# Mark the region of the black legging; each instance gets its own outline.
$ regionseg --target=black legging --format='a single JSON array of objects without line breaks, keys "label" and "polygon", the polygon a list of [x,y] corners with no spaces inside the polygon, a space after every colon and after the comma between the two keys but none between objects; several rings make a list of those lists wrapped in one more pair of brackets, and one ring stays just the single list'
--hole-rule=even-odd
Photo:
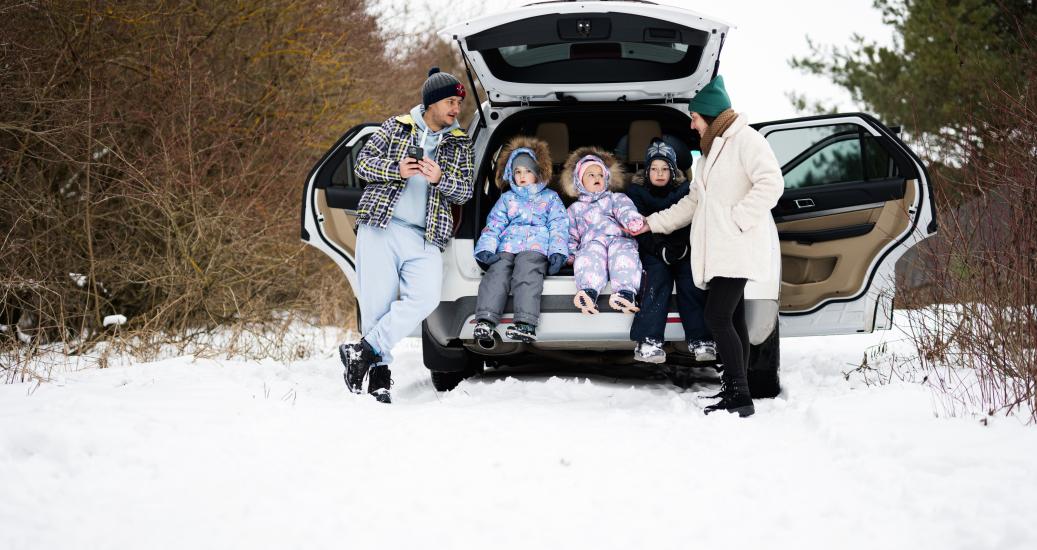
[{"label": "black legging", "polygon": [[739,278],[714,277],[709,281],[704,316],[715,340],[726,377],[738,388],[747,391],[746,369],[749,358],[749,343],[744,306],[744,291],[747,279]]}]

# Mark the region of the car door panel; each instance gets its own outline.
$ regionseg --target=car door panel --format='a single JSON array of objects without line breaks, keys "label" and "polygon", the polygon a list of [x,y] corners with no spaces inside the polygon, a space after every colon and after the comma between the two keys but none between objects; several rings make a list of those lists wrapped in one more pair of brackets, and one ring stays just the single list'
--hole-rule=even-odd
[{"label": "car door panel", "polygon": [[356,289],[355,258],[355,214],[365,183],[354,175],[353,170],[357,155],[368,139],[379,127],[375,124],[367,123],[351,128],[324,154],[308,175],[303,196],[302,237],[304,241],[325,253],[335,261],[346,275],[351,285]]},{"label": "car door panel", "polygon": [[853,182],[838,184],[811,189],[800,189],[786,190],[772,212],[776,223],[826,215],[834,213],[879,207],[887,202],[904,198],[906,186],[903,177],[881,181],[872,181],[865,187]]},{"label": "car door panel", "polygon": [[807,310],[827,300],[853,296],[868,279],[869,269],[880,252],[907,229],[909,220],[904,202],[913,199],[913,189],[906,199],[885,202],[882,207],[859,211],[868,214],[868,221],[856,224],[847,224],[844,220],[836,219],[839,215],[812,217],[798,222],[809,222],[816,228],[797,231],[789,227],[797,222],[778,223],[779,239],[784,234],[808,231],[812,232],[827,231],[836,232],[855,227],[870,226],[868,233],[852,234],[824,241],[807,243],[794,239],[781,239],[782,263],[782,279],[779,303],[784,313]]},{"label": "car door panel", "polygon": [[783,335],[848,333],[873,330],[879,305],[891,310],[893,262],[908,248],[931,234],[918,226],[919,222],[931,220],[931,212],[921,208],[929,184],[923,166],[896,136],[872,117],[862,114],[819,116],[754,125],[770,143],[785,174],[786,190],[772,212],[778,229],[781,252],[782,276],[779,302]]}]

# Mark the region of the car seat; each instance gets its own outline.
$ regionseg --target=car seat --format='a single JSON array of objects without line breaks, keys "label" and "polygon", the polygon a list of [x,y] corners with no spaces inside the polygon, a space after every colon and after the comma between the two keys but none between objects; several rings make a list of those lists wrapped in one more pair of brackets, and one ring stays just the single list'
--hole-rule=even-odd
[{"label": "car seat", "polygon": [[569,135],[568,126],[562,122],[541,122],[536,126],[535,137],[547,144],[551,156],[553,168],[553,175],[550,184],[551,188],[558,190],[558,180],[565,161],[569,154]]}]

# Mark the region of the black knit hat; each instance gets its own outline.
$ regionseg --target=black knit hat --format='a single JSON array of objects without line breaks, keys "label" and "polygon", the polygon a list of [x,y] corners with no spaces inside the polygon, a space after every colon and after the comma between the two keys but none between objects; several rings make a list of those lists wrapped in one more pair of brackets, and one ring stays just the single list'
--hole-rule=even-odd
[{"label": "black knit hat", "polygon": [[454,96],[458,96],[463,99],[466,94],[465,88],[456,77],[448,73],[441,72],[438,67],[432,67],[429,71],[429,76],[422,86],[421,90],[423,105],[426,107],[443,99]]},{"label": "black knit hat", "polygon": [[660,138],[653,138],[646,150],[645,157],[645,177],[649,178],[652,161],[657,160],[663,160],[668,165],[670,172],[670,182],[672,182],[678,169],[677,164],[676,152],[672,147]]}]

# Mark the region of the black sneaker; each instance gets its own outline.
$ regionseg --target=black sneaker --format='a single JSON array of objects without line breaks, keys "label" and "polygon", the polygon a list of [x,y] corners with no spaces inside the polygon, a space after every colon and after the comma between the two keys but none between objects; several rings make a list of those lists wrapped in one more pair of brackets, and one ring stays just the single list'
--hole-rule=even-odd
[{"label": "black sneaker", "polygon": [[381,360],[381,356],[375,352],[374,348],[363,339],[354,344],[343,344],[339,346],[340,359],[345,368],[343,376],[349,391],[356,394],[362,393],[363,381],[370,367]]},{"label": "black sneaker", "polygon": [[741,417],[747,417],[755,414],[755,410],[750,393],[733,390],[721,397],[720,401],[703,409],[706,415],[719,410],[723,410],[729,413],[736,413]]},{"label": "black sneaker", "polygon": [[375,365],[370,368],[368,389],[368,393],[374,396],[378,402],[387,404],[391,403],[390,388],[392,384],[391,371],[387,365]]},{"label": "black sneaker", "polygon": [[537,340],[536,339],[535,326],[530,324],[518,322],[508,327],[505,333],[508,338],[526,343],[531,343]]}]

